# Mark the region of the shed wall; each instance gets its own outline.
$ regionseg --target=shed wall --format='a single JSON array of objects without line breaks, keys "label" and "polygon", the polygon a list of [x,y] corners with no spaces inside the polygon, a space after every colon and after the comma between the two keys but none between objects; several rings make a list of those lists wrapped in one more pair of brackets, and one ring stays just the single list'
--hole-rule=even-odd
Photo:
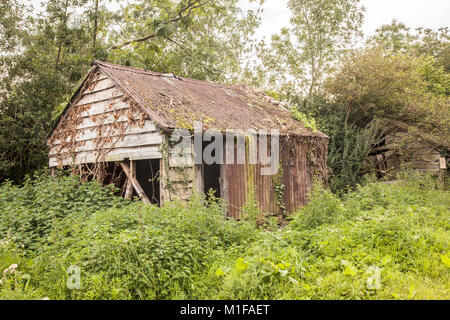
[{"label": "shed wall", "polygon": [[286,213],[294,213],[307,203],[307,196],[312,188],[314,175],[326,181],[326,168],[328,140],[322,138],[300,137],[280,137],[280,162],[282,170],[277,175],[271,176],[260,175],[262,167],[259,163],[255,165],[247,164],[239,164],[225,165],[225,171],[227,191],[228,215],[237,219],[241,218],[241,214],[242,208],[249,199],[249,195],[253,193],[257,201],[262,212],[266,213],[283,214],[278,202],[275,190],[275,185],[281,181],[284,186],[283,203],[286,208]]},{"label": "shed wall", "polygon": [[114,161],[152,159],[161,159],[160,147],[162,140],[162,136],[153,121],[146,119],[146,117],[109,78],[100,73],[91,76],[77,98],[49,140],[50,151],[49,156],[49,166],[54,167],[64,165]]}]

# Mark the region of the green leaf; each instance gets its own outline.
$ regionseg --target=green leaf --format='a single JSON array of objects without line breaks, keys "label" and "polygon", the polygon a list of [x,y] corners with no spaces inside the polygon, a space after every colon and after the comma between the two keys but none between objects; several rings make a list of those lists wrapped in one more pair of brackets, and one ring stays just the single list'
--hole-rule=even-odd
[{"label": "green leaf", "polygon": [[220,277],[221,276],[225,275],[225,274],[222,269],[218,268],[215,272],[215,275]]},{"label": "green leaf", "polygon": [[248,262],[245,262],[243,258],[239,258],[236,263],[236,266],[237,270],[243,271],[247,269],[249,264]]},{"label": "green leaf", "polygon": [[343,274],[346,275],[355,276],[357,274],[357,270],[349,261],[345,260],[341,260],[341,264],[345,267],[344,270]]},{"label": "green leaf", "polygon": [[450,268],[450,258],[445,255],[441,255],[440,257],[442,262],[448,267]]}]

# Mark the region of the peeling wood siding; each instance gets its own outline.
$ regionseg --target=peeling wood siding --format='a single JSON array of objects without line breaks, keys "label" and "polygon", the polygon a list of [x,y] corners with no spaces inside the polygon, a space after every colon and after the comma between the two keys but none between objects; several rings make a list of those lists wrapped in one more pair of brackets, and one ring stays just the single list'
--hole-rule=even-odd
[{"label": "peeling wood siding", "polygon": [[[148,147],[117,148],[113,149],[106,154],[103,161],[108,162],[118,162],[122,161],[126,159],[133,160],[160,159],[161,157],[159,146],[150,146]],[[97,162],[100,156],[101,156],[101,152],[97,151],[89,151],[87,152],[82,152],[78,153],[75,157],[68,157],[63,159],[62,164],[64,166],[68,166],[72,164],[84,164],[93,163]],[[57,158],[51,157],[49,161],[49,167],[56,167],[61,164]]]},{"label": "peeling wood siding", "polygon": [[[146,119],[146,115],[136,108],[130,105],[130,101],[123,101],[124,94],[109,78],[102,74],[92,75],[91,83],[80,95],[69,109],[68,114],[73,111],[76,117],[70,118],[70,123],[61,122],[54,132],[59,132],[65,139],[56,139],[50,143],[49,162],[49,167],[55,167],[59,165],[65,165],[89,163],[100,161],[121,161],[126,160],[161,159],[160,147],[162,140],[162,135],[153,121]],[[68,151],[67,144],[71,141],[75,144]]]},{"label": "peeling wood siding", "polygon": [[[91,151],[95,151],[101,149],[109,149],[137,147],[152,145],[160,145],[162,142],[162,137],[158,132],[126,133],[129,129],[126,129],[124,136],[116,132],[93,132],[81,134],[77,134],[75,138],[76,142],[82,142],[84,143],[74,149],[76,153]],[[50,152],[50,157],[54,156],[59,153],[66,153],[70,151],[65,148],[59,149],[53,148]],[[99,145],[98,146],[94,140],[98,138],[112,138]]]},{"label": "peeling wood siding", "polygon": [[[81,99],[74,105],[76,106],[81,106],[100,102],[114,100],[112,99],[117,99],[123,97],[123,93],[121,90],[114,86],[107,89],[95,91],[93,92],[95,93],[87,93],[83,92],[82,95]],[[97,86],[99,82],[98,81],[96,86]],[[95,90],[95,86],[94,89]]]}]

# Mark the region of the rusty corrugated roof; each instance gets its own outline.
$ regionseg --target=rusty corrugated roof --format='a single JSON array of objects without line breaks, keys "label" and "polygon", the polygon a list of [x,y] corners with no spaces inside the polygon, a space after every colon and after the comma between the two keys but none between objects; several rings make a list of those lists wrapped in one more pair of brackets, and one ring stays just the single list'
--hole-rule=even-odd
[{"label": "rusty corrugated roof", "polygon": [[95,60],[94,64],[123,90],[161,127],[167,129],[181,128],[192,129],[195,121],[202,121],[204,129],[214,128],[223,131],[230,129],[279,129],[281,134],[295,134],[307,136],[314,136],[327,137],[319,131],[313,133],[300,122],[291,118],[291,112],[265,94],[241,85],[237,86],[224,85],[180,77],[170,74],[165,74],[107,63]]}]

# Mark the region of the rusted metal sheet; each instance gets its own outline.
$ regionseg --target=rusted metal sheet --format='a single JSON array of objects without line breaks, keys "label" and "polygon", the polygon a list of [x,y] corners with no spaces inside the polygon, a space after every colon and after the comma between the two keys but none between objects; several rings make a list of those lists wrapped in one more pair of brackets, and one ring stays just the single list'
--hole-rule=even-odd
[{"label": "rusted metal sheet", "polygon": [[[320,140],[308,138],[300,139],[293,137],[288,138],[290,139],[282,138],[280,150],[280,161],[283,172],[282,182],[284,186],[284,204],[286,208],[286,213],[290,214],[296,212],[307,203],[308,199],[307,195],[311,191],[313,184],[313,177],[315,174],[321,179],[326,180],[326,159],[328,140],[318,139]],[[253,192],[262,212],[267,213],[282,214],[281,210],[277,202],[277,198],[275,192],[275,187],[277,176],[269,176],[261,174],[262,165],[240,164],[228,164],[226,167],[226,176],[228,187],[227,199],[229,216],[239,219],[241,218],[242,208],[248,200],[249,195]]]},{"label": "rusted metal sheet", "polygon": [[[307,158],[307,151],[308,145],[304,144],[300,141],[293,140],[288,143],[284,144],[281,149],[281,159],[283,170],[283,181],[285,188],[285,195],[284,200],[287,212],[292,214],[306,204],[307,200],[307,193],[311,190],[312,186],[313,173],[315,168],[311,162]],[[326,154],[324,158],[326,162]]]}]

